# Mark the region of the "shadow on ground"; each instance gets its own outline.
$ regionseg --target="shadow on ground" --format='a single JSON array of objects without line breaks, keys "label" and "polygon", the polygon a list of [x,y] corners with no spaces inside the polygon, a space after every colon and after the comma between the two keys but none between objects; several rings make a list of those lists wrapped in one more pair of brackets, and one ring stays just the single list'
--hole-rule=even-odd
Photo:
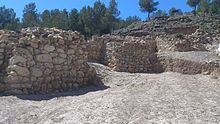
[{"label": "shadow on ground", "polygon": [[[55,92],[44,94],[38,94],[22,95],[14,95],[18,98],[23,100],[40,101],[45,100],[49,100],[54,98],[70,96],[78,96],[86,94],[90,92],[93,92],[105,90],[109,88],[109,87],[104,85],[104,84],[99,77],[97,77],[96,82],[96,83],[89,86],[87,86],[81,87],[77,89],[73,89],[68,91],[60,92]],[[0,94],[0,97],[6,96],[8,95],[2,94]]]},{"label": "shadow on ground", "polygon": [[109,88],[109,87],[102,85],[101,87],[100,85],[98,86],[93,85],[91,86],[85,87],[83,88],[70,91],[66,92],[56,93],[51,93],[43,95],[42,94],[36,95],[17,95],[15,96],[23,100],[28,100],[37,101],[48,100],[59,97],[74,96],[78,96],[86,94],[90,92],[94,92],[104,90]]}]

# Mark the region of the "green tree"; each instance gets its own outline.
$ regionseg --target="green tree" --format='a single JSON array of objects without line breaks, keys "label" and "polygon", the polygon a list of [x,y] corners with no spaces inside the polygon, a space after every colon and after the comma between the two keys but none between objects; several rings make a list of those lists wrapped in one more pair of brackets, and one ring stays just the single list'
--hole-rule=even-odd
[{"label": "green tree", "polygon": [[118,29],[125,28],[133,23],[137,22],[141,22],[141,19],[137,16],[130,16],[125,19],[121,19],[120,17],[116,25],[116,29]]},{"label": "green tree", "polygon": [[22,21],[23,23],[23,27],[32,27],[40,25],[38,24],[39,22],[39,16],[38,16],[36,7],[35,3],[30,3],[26,5],[25,6],[23,12],[23,17]]},{"label": "green tree", "polygon": [[155,7],[160,3],[158,2],[154,2],[154,0],[139,0],[140,11],[141,10],[143,12],[147,12],[148,14],[148,19],[150,19],[150,14],[158,9]]},{"label": "green tree", "polygon": [[209,13],[210,11],[210,0],[201,0],[198,7],[198,12],[203,13]]},{"label": "green tree", "polygon": [[104,15],[105,17],[106,12],[106,8],[104,4],[99,1],[97,1],[94,3],[93,12],[93,23],[92,23],[94,27],[95,30],[94,31],[95,34],[99,34],[103,33],[101,31],[103,27],[104,24],[103,19]]},{"label": "green tree", "polygon": [[80,30],[79,19],[79,14],[77,9],[72,9],[69,15],[69,28],[74,31],[76,30],[79,31]]},{"label": "green tree", "polygon": [[62,10],[62,11],[58,9],[53,9],[55,10],[51,10],[51,25],[54,27],[62,29],[69,29],[69,18],[68,16],[69,14],[66,9]]},{"label": "green tree", "polygon": [[187,4],[194,9],[194,13],[195,11],[196,13],[197,7],[199,4],[201,0],[187,0]]},{"label": "green tree", "polygon": [[88,37],[92,36],[94,30],[93,21],[93,10],[92,8],[88,6],[89,7],[83,7],[80,12],[80,19],[79,23],[82,27],[81,32],[86,36],[84,37]]},{"label": "green tree", "polygon": [[50,14],[51,12],[51,25],[54,27],[58,28],[62,28],[61,23],[62,23],[62,19],[61,15],[60,17],[61,13],[59,9],[55,9],[51,10]]},{"label": "green tree", "polygon": [[182,15],[183,13],[181,9],[171,8],[169,11],[169,15],[171,16],[178,15]]},{"label": "green tree", "polygon": [[19,25],[19,20],[20,19],[16,18],[16,14],[13,9],[9,8],[7,8],[4,6],[2,7],[0,7],[0,29],[4,29],[17,30]]},{"label": "green tree", "polygon": [[137,16],[131,16],[127,17],[125,21],[127,26],[132,24],[133,23],[137,22],[141,22],[141,19]]},{"label": "green tree", "polygon": [[151,17],[153,18],[160,17],[167,16],[167,15],[166,11],[158,10],[152,14]]},{"label": "green tree", "polygon": [[49,10],[44,10],[42,14],[40,15],[41,17],[41,26],[44,27],[52,27],[51,22],[51,14]]},{"label": "green tree", "polygon": [[117,24],[119,20],[118,17],[120,14],[120,12],[117,7],[118,7],[118,5],[116,1],[117,0],[110,0],[109,7],[108,8],[108,12],[106,13],[108,17],[109,23],[108,21],[109,25],[110,31],[112,31],[116,29],[116,22]]},{"label": "green tree", "polygon": [[220,0],[212,0],[212,2],[210,4],[210,12],[214,14],[220,14]]},{"label": "green tree", "polygon": [[61,22],[62,26],[61,28],[66,30],[69,29],[69,14],[67,10],[65,9],[64,8],[61,12],[61,16],[60,14],[62,21],[61,19],[62,23]]}]

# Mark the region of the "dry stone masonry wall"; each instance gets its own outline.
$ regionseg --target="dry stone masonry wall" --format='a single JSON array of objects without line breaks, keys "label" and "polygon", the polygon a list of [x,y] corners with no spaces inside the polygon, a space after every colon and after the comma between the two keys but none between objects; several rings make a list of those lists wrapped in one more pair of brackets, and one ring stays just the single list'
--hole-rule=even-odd
[{"label": "dry stone masonry wall", "polygon": [[34,29],[27,28],[18,33],[13,31],[9,32],[5,31],[1,31],[0,47],[1,63],[1,77],[0,90],[3,92],[13,94],[36,93],[44,93],[54,91],[62,91],[79,87],[79,86],[89,84],[87,83],[92,83],[95,76],[95,72],[94,69],[89,67],[87,63],[86,40],[85,42],[84,37],[77,32],[66,31],[58,30],[59,29],[33,28]]},{"label": "dry stone masonry wall", "polygon": [[[89,61],[93,60],[93,57],[97,61],[103,63],[111,68],[116,71],[131,72],[141,72],[156,73],[166,71],[173,71],[182,73],[187,74],[211,74],[215,72],[220,72],[220,58],[216,56],[216,49],[218,49],[218,44],[220,43],[219,36],[220,33],[216,27],[220,27],[218,21],[211,21],[207,18],[199,17],[191,15],[187,16],[182,16],[157,18],[153,20],[147,22],[139,23],[135,23],[127,28],[116,31],[111,34],[93,38],[90,42],[93,46],[93,50],[88,49],[90,55]],[[211,56],[213,59],[206,60],[207,56]],[[203,20],[205,24],[196,24]],[[202,61],[195,59],[201,54],[200,58]],[[181,58],[175,57],[174,55],[184,56]],[[219,18],[215,19],[219,21]],[[205,54],[202,52],[207,52]]]},{"label": "dry stone masonry wall", "polygon": [[155,72],[154,67],[153,67],[155,62],[157,62],[155,53],[156,51],[156,43],[157,42],[146,39],[131,37],[123,37],[125,38],[120,38],[110,39],[114,41],[106,43],[106,50],[105,63],[110,67],[117,71],[129,72],[136,73],[134,72],[150,73]]}]

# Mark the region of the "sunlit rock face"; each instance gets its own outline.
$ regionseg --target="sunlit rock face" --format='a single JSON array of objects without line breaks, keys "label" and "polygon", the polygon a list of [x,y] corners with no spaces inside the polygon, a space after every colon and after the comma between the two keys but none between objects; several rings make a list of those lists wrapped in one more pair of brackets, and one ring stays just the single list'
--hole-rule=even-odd
[{"label": "sunlit rock face", "polygon": [[217,55],[219,55],[220,57],[220,43],[216,51]]}]

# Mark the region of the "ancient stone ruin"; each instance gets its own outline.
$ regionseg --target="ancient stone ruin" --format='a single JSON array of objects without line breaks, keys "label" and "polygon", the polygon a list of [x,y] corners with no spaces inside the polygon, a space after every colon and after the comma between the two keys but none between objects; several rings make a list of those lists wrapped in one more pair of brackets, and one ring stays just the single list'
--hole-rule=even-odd
[{"label": "ancient stone ruin", "polygon": [[89,66],[87,62],[97,62],[108,66],[114,70],[119,72],[142,73],[159,73],[168,71],[172,71],[187,74],[213,74],[220,78],[220,58],[217,54],[219,49],[220,39],[219,22],[214,20],[214,17],[209,17],[213,19],[210,23],[206,18],[199,18],[189,15],[182,15],[184,16],[166,17],[157,18],[151,21],[134,24],[125,29],[116,31],[111,34],[100,36],[93,36],[91,40],[86,41],[84,37],[77,32],[67,31],[45,28],[30,28],[24,29],[20,32],[8,31],[0,31],[0,66],[1,70],[0,75],[0,92],[12,94],[43,93],[58,91],[63,91],[76,88],[80,86],[93,83],[96,78],[96,73],[94,69]]},{"label": "ancient stone ruin", "polygon": [[[104,35],[100,37],[94,36],[92,40],[88,42],[93,45],[87,47],[88,52],[90,57],[88,61],[94,61],[102,63],[112,68],[113,70],[118,71],[136,73],[157,73],[167,71],[171,71],[178,72],[186,74],[212,74],[220,72],[220,58],[215,54],[217,49],[216,44],[218,45],[220,41],[219,38],[219,30],[215,27],[219,27],[219,23],[213,20],[211,24],[204,23],[213,26],[211,30],[208,29],[195,24],[195,17],[184,15],[184,16],[158,18],[154,20],[146,22],[131,25],[128,28],[117,31],[109,35]],[[216,74],[220,76],[220,73]],[[207,21],[206,19],[203,20]]]},{"label": "ancient stone ruin", "polygon": [[0,61],[1,73],[0,91],[5,93],[14,94],[41,93],[45,93],[53,91],[64,91],[70,89],[76,88],[80,86],[93,83],[94,78],[96,74],[94,69],[88,66],[87,61],[86,46],[86,42],[84,39],[84,37],[77,32],[57,30],[58,29],[36,28],[28,28],[21,31],[22,32],[6,31],[0,31]]}]

